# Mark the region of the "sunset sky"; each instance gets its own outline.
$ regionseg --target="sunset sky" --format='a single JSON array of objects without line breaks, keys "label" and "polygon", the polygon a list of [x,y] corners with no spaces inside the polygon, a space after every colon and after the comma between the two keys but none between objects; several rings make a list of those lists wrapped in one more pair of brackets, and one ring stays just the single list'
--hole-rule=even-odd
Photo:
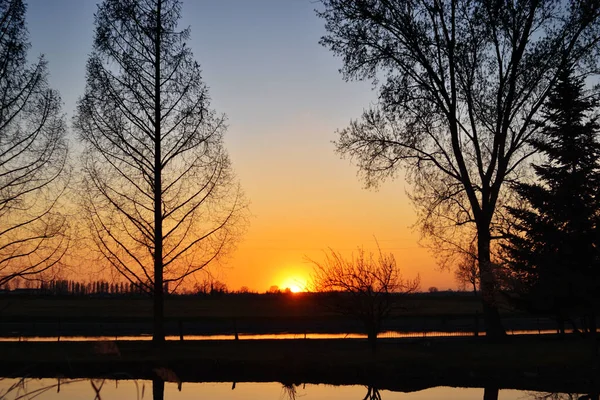
[{"label": "sunset sky", "polygon": [[[430,285],[444,289],[456,287],[452,273],[439,271],[431,252],[418,244],[419,233],[412,229],[416,216],[405,192],[411,188],[401,179],[384,183],[378,191],[365,190],[349,160],[342,160],[334,152],[335,130],[344,127],[376,98],[370,83],[345,83],[338,71],[342,62],[317,43],[324,32],[323,22],[315,16],[316,2],[309,0],[184,0],[181,27],[191,26],[190,46],[196,59],[202,66],[204,79],[210,88],[213,109],[228,115],[226,142],[235,169],[251,205],[250,225],[236,252],[232,254],[213,272],[234,291],[245,285],[253,290],[264,291],[274,284],[281,287],[304,286],[312,267],[307,259],[321,259],[325,250],[330,248],[349,254],[359,246],[374,249],[376,237],[383,251],[393,252],[406,278],[421,274],[421,289],[426,290]],[[77,98],[83,94],[85,82],[85,63],[91,49],[97,0],[28,0],[27,20],[32,46],[30,57],[44,53],[49,62],[50,84],[61,93],[69,123]]]}]

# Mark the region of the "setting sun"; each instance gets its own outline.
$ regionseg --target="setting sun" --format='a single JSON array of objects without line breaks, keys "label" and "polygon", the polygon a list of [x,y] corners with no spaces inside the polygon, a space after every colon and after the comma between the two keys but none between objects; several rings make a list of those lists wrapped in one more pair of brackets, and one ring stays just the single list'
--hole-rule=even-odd
[{"label": "setting sun", "polygon": [[281,285],[281,289],[285,290],[285,289],[289,288],[292,293],[296,293],[303,292],[307,290],[306,285],[307,287],[307,283],[306,280],[301,278],[295,277],[290,277],[285,280]]}]

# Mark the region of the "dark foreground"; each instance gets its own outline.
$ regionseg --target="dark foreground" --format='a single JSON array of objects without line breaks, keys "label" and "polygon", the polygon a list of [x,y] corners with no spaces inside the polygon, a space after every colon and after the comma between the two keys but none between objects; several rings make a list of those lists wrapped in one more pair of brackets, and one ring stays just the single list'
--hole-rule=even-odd
[{"label": "dark foreground", "polygon": [[[165,330],[168,335],[234,335],[236,331],[241,334],[308,333],[364,333],[364,326],[352,316],[342,316],[332,313],[326,306],[327,294],[302,293],[298,294],[226,294],[215,296],[170,296],[165,301]],[[107,297],[62,296],[20,296],[0,294],[0,337],[111,336],[132,336],[151,333],[153,329],[152,298],[119,296]],[[382,331],[420,332],[478,332],[484,329],[481,313],[481,299],[472,295],[455,293],[451,294],[417,294],[398,298],[398,306],[383,323]],[[556,330],[557,326],[551,315],[530,315],[505,309],[503,315],[503,324],[507,331],[533,331]]]},{"label": "dark foreground", "polygon": [[521,337],[508,339],[502,343],[491,343],[482,339],[453,339],[418,341],[381,341],[376,354],[372,354],[366,342],[359,340],[269,340],[233,341],[167,342],[161,349],[154,349],[151,342],[126,341],[112,342],[40,342],[0,343],[0,375],[4,377],[100,377],[122,379],[159,379],[187,382],[265,382],[351,384],[374,385],[381,389],[404,391],[418,390],[435,386],[494,387],[512,389],[586,393],[598,391],[600,380],[597,345],[591,340],[572,337],[564,339],[557,338]]}]

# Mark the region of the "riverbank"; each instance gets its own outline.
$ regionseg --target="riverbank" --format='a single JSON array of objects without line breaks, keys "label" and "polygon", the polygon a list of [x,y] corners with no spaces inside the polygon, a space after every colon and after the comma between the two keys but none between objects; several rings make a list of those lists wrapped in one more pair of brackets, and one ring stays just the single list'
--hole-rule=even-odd
[{"label": "riverbank", "polygon": [[[213,296],[170,296],[165,301],[165,334],[172,336],[255,334],[308,333],[364,333],[364,328],[360,322],[351,317],[334,314],[322,304],[324,294],[225,294]],[[0,297],[0,337],[23,337],[96,336],[119,337],[151,334],[153,329],[152,302],[150,298],[115,295],[111,297],[59,296],[21,296],[5,295]],[[402,297],[392,315],[383,322],[382,330],[417,333],[438,332],[480,332],[484,330],[480,299],[472,295],[456,294],[418,294]],[[556,323],[551,316],[535,316],[504,309],[503,323],[507,331],[543,331],[556,329]]]},{"label": "riverbank", "polygon": [[411,391],[435,386],[496,387],[513,389],[587,393],[598,387],[600,380],[597,351],[592,341],[573,337],[562,339],[555,337],[512,337],[501,343],[492,343],[483,339],[440,339],[404,341],[380,341],[377,354],[372,354],[366,342],[361,340],[284,340],[168,342],[160,349],[153,348],[151,343],[138,341],[106,342],[0,343],[0,375],[7,377],[99,377],[135,379],[163,379],[188,382],[268,382],[350,384],[374,385],[381,389]]},{"label": "riverbank", "polygon": [[[279,318],[286,317],[309,318],[331,317],[338,315],[326,306],[328,293],[291,293],[247,294],[226,293],[213,295],[170,295],[165,298],[164,309],[166,318],[181,319],[215,318],[220,319],[247,318]],[[19,295],[0,293],[0,317],[4,319],[35,318],[55,320],[59,318],[64,319],[90,320],[103,319],[153,318],[153,302],[151,296],[139,295],[111,294],[79,296],[73,295]],[[394,301],[397,306],[393,311],[392,316],[430,316],[473,315],[481,312],[481,298],[465,293],[439,294],[419,293],[408,295],[395,295]]]}]

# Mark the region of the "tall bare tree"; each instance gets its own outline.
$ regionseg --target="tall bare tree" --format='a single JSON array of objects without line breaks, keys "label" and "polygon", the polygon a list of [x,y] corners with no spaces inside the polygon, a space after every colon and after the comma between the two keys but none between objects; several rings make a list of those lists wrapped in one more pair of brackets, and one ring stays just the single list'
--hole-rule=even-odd
[{"label": "tall bare tree", "polygon": [[177,30],[177,23],[181,15],[181,3],[177,0],[105,0],[99,7],[95,16],[96,33],[93,50],[87,65],[87,83],[84,96],[79,100],[74,126],[85,146],[84,162],[85,176],[84,205],[95,243],[106,261],[128,280],[154,294],[154,342],[164,342],[163,287],[169,284],[173,290],[185,279],[217,259],[234,243],[246,204],[234,177],[223,143],[224,117],[211,110],[207,89],[201,78],[200,68],[185,42],[189,37],[189,29]]},{"label": "tall bare tree", "polygon": [[30,46],[25,21],[26,7],[22,0],[0,0],[0,286],[17,277],[28,279],[34,277],[56,265],[64,254],[68,244],[65,234],[66,220],[58,211],[57,205],[65,188],[66,177],[67,143],[65,137],[66,127],[59,94],[47,85],[47,64],[42,56],[31,65],[27,60],[27,52]]},{"label": "tall bare tree", "polygon": [[435,235],[449,234],[458,226],[475,225],[479,272],[487,335],[496,337],[504,335],[495,297],[496,285],[490,259],[490,245],[495,233],[493,228],[499,202],[503,194],[503,183],[513,178],[523,162],[532,152],[529,142],[539,131],[539,109],[556,81],[558,72],[564,64],[577,65],[581,75],[588,76],[598,71],[599,2],[591,0],[568,2],[556,0],[530,0],[517,2],[500,0],[322,0],[324,7],[318,14],[325,19],[328,33],[320,42],[342,58],[344,79],[371,79],[379,90],[379,102],[341,132],[336,145],[339,152],[355,159],[368,187],[395,176],[401,163],[408,167],[408,179],[414,186],[413,197],[423,227],[439,227]]}]

